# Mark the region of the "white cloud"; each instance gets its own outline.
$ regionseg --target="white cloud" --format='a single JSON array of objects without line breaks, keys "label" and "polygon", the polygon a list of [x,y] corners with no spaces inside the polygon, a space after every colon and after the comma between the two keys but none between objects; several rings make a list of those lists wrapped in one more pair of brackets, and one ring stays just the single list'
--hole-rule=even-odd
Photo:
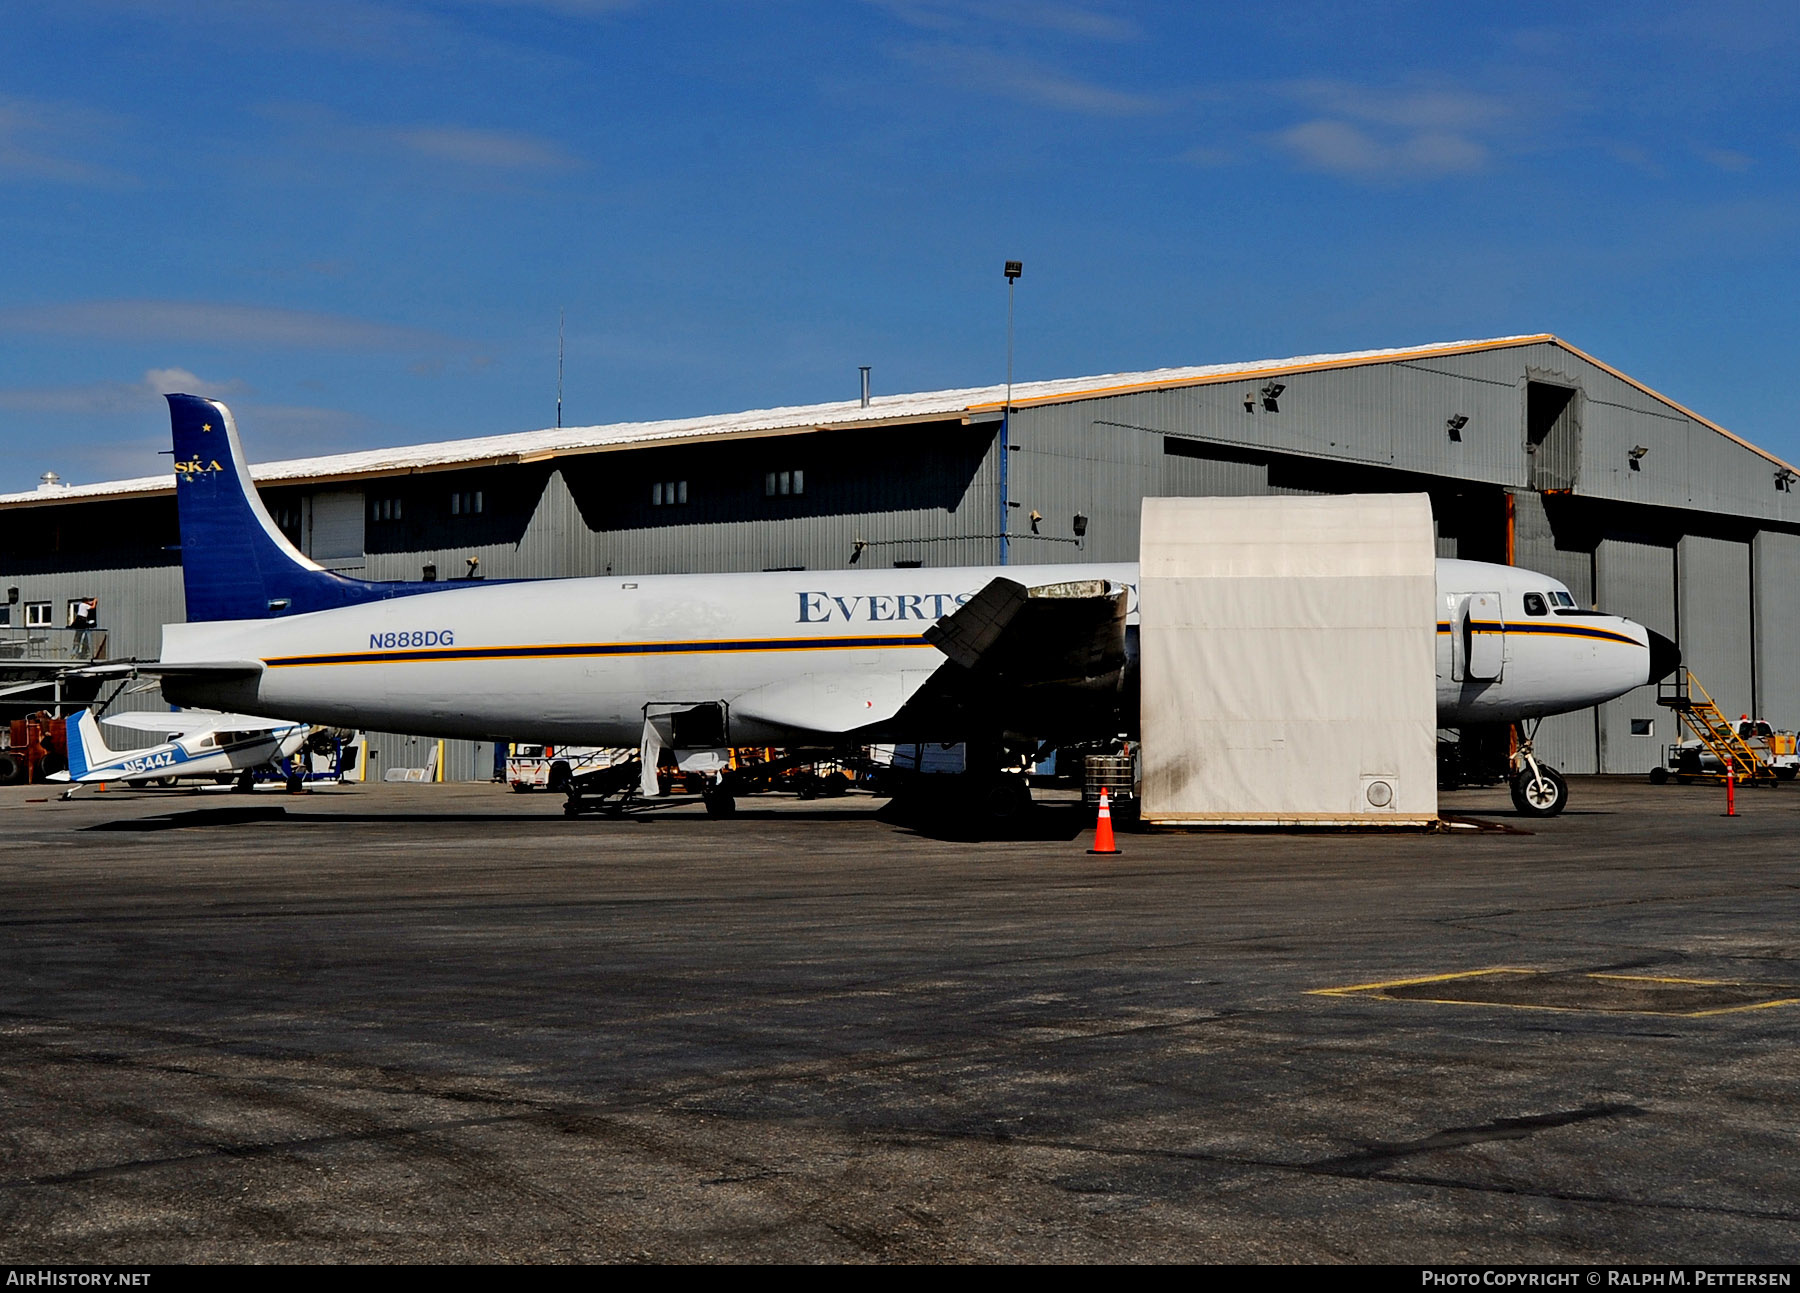
[{"label": "white cloud", "polygon": [[208,380],[182,367],[148,369],[136,381],[110,380],[60,386],[0,388],[0,407],[35,412],[73,414],[110,413],[155,406],[165,393],[195,393],[214,397],[249,392],[248,384],[238,379]]},{"label": "white cloud", "polygon": [[239,393],[249,390],[248,384],[239,379],[207,380],[186,369],[172,367],[151,369],[145,372],[141,384],[157,395],[172,393],[199,393],[213,397]]},{"label": "white cloud", "polygon": [[580,165],[579,161],[553,144],[522,133],[454,127],[429,127],[394,131],[391,137],[407,149],[428,157],[461,165],[493,168],[546,170],[569,169]]},{"label": "white cloud", "polygon": [[595,17],[608,16],[637,8],[641,0],[456,0],[465,7],[491,7],[536,9],[569,17]]},{"label": "white cloud", "polygon": [[1276,132],[1272,138],[1304,168],[1363,178],[1427,177],[1479,171],[1491,163],[1495,137],[1516,129],[1516,113],[1506,101],[1488,94],[1441,87],[1385,89],[1342,82],[1312,81],[1284,86],[1286,96],[1300,101],[1320,114]]},{"label": "white cloud", "polygon": [[960,45],[914,46],[900,52],[908,59],[954,79],[966,89],[986,92],[1032,105],[1087,115],[1114,117],[1165,112],[1170,105],[1164,99],[1109,87],[1070,75],[1034,59]]},{"label": "white cloud", "polygon": [[1698,150],[1701,158],[1719,169],[1735,173],[1739,173],[1749,170],[1754,164],[1754,159],[1745,153],[1730,149],[1702,148]]},{"label": "white cloud", "polygon": [[441,123],[419,123],[408,125],[379,125],[353,120],[335,107],[315,103],[271,102],[257,106],[257,113],[298,133],[302,153],[326,160],[350,153],[380,157],[391,163],[396,151],[424,163],[446,163],[465,171],[526,170],[546,172],[574,170],[586,164],[553,141],[523,132]]},{"label": "white cloud", "polygon": [[160,300],[113,300],[0,309],[0,332],[158,342],[174,341],[223,346],[404,351],[441,348],[454,343],[439,334],[323,312],[224,303]]},{"label": "white cloud", "polygon": [[1451,131],[1422,131],[1391,140],[1378,137],[1363,127],[1346,122],[1322,119],[1303,123],[1278,133],[1276,140],[1307,168],[1348,175],[1421,175],[1479,171],[1488,161],[1488,150],[1479,142]]},{"label": "white cloud", "polygon": [[72,155],[85,141],[102,132],[108,123],[91,110],[75,109],[14,98],[0,99],[0,181],[35,181],[82,185],[111,185],[128,182],[130,177]]},{"label": "white cloud", "polygon": [[1072,3],[1061,0],[867,0],[904,23],[922,29],[946,31],[981,26],[1012,31],[1029,29],[1090,40],[1125,42],[1141,39],[1142,31],[1134,20],[1111,10],[1118,6]]}]

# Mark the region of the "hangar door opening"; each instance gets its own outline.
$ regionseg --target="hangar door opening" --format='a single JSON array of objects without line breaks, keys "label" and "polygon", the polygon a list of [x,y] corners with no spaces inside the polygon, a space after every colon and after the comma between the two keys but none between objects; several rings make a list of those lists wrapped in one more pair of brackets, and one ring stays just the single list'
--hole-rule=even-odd
[{"label": "hangar door opening", "polygon": [[1529,379],[1526,384],[1526,451],[1529,456],[1532,489],[1541,492],[1572,489],[1576,486],[1580,445],[1580,402],[1577,388]]}]

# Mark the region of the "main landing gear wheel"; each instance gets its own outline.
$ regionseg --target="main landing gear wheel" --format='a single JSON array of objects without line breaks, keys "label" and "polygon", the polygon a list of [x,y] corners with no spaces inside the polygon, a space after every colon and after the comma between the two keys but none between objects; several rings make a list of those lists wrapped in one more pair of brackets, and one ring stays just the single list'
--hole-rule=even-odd
[{"label": "main landing gear wheel", "polygon": [[1568,792],[1565,780],[1557,770],[1545,764],[1536,764],[1535,774],[1532,765],[1528,764],[1514,775],[1511,785],[1511,797],[1516,808],[1523,816],[1548,817],[1559,814],[1566,807]]}]

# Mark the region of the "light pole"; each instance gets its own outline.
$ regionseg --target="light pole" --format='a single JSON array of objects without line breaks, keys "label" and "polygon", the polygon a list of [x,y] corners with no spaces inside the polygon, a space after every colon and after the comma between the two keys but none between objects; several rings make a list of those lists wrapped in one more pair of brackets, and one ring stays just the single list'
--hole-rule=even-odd
[{"label": "light pole", "polygon": [[1010,417],[1013,376],[1014,290],[1016,282],[1022,273],[1022,261],[1007,260],[1004,265],[1004,274],[1008,283],[1008,304],[1006,382],[1006,393],[1000,437],[999,490],[999,565],[1009,565],[1009,489]]}]

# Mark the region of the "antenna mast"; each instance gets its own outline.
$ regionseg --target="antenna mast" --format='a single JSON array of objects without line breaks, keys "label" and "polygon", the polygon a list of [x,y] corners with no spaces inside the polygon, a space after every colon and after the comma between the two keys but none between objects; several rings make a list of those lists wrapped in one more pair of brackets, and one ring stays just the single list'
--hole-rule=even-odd
[{"label": "antenna mast", "polygon": [[559,307],[558,364],[556,407],[556,426],[559,430],[562,426],[564,358],[564,309]]}]

